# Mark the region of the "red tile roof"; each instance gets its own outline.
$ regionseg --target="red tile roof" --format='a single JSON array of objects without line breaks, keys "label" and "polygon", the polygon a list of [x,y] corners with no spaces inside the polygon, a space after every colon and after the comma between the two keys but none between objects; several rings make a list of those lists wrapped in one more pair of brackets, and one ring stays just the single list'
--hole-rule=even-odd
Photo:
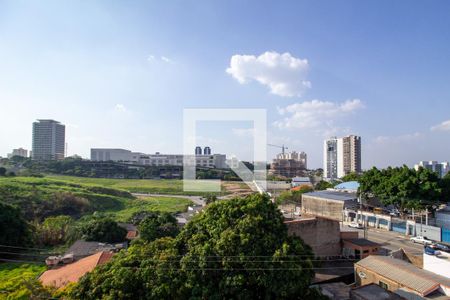
[{"label": "red tile roof", "polygon": [[51,269],[44,272],[39,278],[43,285],[49,286],[53,286],[57,288],[63,287],[69,283],[73,282],[77,282],[82,276],[91,271],[97,266],[106,263],[111,260],[114,253],[108,252],[103,251],[81,259],[73,263],[65,265],[55,269]]}]

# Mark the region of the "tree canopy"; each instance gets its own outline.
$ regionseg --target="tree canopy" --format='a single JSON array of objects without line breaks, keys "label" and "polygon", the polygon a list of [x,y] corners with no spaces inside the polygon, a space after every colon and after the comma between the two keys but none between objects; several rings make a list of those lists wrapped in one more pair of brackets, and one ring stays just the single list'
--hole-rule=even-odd
[{"label": "tree canopy", "polygon": [[311,249],[296,237],[289,237],[281,214],[267,196],[253,195],[247,197],[212,203],[185,226],[176,238],[162,238],[149,243],[141,239],[133,243],[127,253],[120,253],[111,263],[101,266],[81,279],[80,283],[71,291],[71,297],[78,299],[232,299],[320,299],[318,291],[308,288],[314,275]]},{"label": "tree canopy", "polygon": [[19,246],[27,246],[32,242],[30,226],[24,219],[19,209],[15,207],[4,202],[0,201],[0,245]]},{"label": "tree canopy", "polygon": [[168,213],[161,213],[159,214],[155,213],[147,216],[139,223],[139,227],[140,237],[145,240],[149,242],[162,237],[174,237],[178,234],[179,230],[177,224],[177,220],[172,214]]},{"label": "tree canopy", "polygon": [[124,228],[120,227],[117,222],[110,218],[104,217],[99,218],[93,218],[89,221],[85,223],[81,226],[81,233],[83,238],[88,241],[95,241],[111,243],[124,241],[126,236],[127,232]]},{"label": "tree canopy", "polygon": [[420,209],[434,205],[439,203],[443,196],[439,178],[437,174],[427,169],[421,168],[417,171],[406,166],[395,168],[390,167],[386,169],[380,170],[375,167],[363,173],[359,180],[360,185],[359,192],[363,198],[368,198],[373,196],[378,197],[384,204],[392,204],[402,211],[406,208],[411,208]]}]

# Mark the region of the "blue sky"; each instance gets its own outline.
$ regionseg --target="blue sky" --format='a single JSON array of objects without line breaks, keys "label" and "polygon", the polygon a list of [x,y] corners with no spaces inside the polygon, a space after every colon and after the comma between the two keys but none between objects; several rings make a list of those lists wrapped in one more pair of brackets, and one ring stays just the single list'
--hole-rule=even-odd
[{"label": "blue sky", "polygon": [[[419,160],[450,160],[450,121],[450,93],[450,1],[255,1],[181,1],[0,1],[0,156],[17,147],[31,148],[31,123],[37,118],[53,118],[67,124],[68,153],[88,157],[90,147],[120,147],[149,153],[156,152],[178,153],[182,151],[182,117],[184,108],[265,108],[268,116],[268,141],[273,144],[286,144],[290,149],[309,153],[309,167],[321,167],[323,138],[332,135],[357,134],[363,137],[363,167],[411,164]],[[199,144],[211,145],[214,152],[233,154],[249,160],[253,142],[248,122],[224,124],[206,123],[199,131]],[[276,154],[277,149],[269,148],[269,158]]]}]

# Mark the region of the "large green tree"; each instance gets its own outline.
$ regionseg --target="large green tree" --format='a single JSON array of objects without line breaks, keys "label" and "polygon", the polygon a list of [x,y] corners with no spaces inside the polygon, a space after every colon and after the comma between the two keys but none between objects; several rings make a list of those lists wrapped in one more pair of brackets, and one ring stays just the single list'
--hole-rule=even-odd
[{"label": "large green tree", "polygon": [[390,168],[380,170],[375,167],[363,173],[359,180],[360,185],[359,192],[363,199],[374,197],[378,197],[384,204],[391,204],[398,208],[402,213],[405,208],[423,209],[430,208],[434,205],[438,204],[442,197],[442,190],[440,186],[440,180],[437,174],[427,169],[421,168],[417,171],[406,166],[396,168],[388,167]]},{"label": "large green tree", "polygon": [[311,249],[298,238],[289,236],[281,214],[267,196],[254,195],[246,197],[213,203],[186,225],[176,238],[162,238],[149,243],[139,239],[132,245],[127,253],[121,253],[110,263],[102,266],[85,276],[73,290],[71,294],[71,298],[84,299],[321,299],[319,293],[309,287],[314,274]]},{"label": "large green tree", "polygon": [[167,236],[174,237],[178,234],[179,230],[177,223],[177,219],[173,215],[169,213],[162,213],[158,214],[157,213],[149,215],[142,220],[139,225],[139,229],[140,237],[145,240],[149,242],[159,238]]},{"label": "large green tree", "polygon": [[94,218],[89,221],[85,223],[81,226],[81,233],[83,238],[88,241],[95,241],[112,243],[116,242],[120,242],[124,241],[126,236],[127,232],[124,228],[120,227],[117,222],[110,218],[104,217],[97,217],[99,218]]},{"label": "large green tree", "polygon": [[26,222],[22,216],[20,209],[13,206],[0,201],[0,245],[17,246],[26,246],[30,244],[32,240],[31,237],[31,232],[29,224]]}]

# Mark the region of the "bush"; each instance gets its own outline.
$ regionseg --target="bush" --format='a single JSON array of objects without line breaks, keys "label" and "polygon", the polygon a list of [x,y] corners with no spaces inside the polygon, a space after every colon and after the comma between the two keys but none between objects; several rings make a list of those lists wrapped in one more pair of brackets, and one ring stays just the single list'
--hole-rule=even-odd
[{"label": "bush", "polygon": [[108,243],[123,242],[125,239],[127,232],[124,228],[120,227],[117,222],[110,218],[94,218],[81,226],[81,230],[82,238],[88,241],[96,241]]}]

